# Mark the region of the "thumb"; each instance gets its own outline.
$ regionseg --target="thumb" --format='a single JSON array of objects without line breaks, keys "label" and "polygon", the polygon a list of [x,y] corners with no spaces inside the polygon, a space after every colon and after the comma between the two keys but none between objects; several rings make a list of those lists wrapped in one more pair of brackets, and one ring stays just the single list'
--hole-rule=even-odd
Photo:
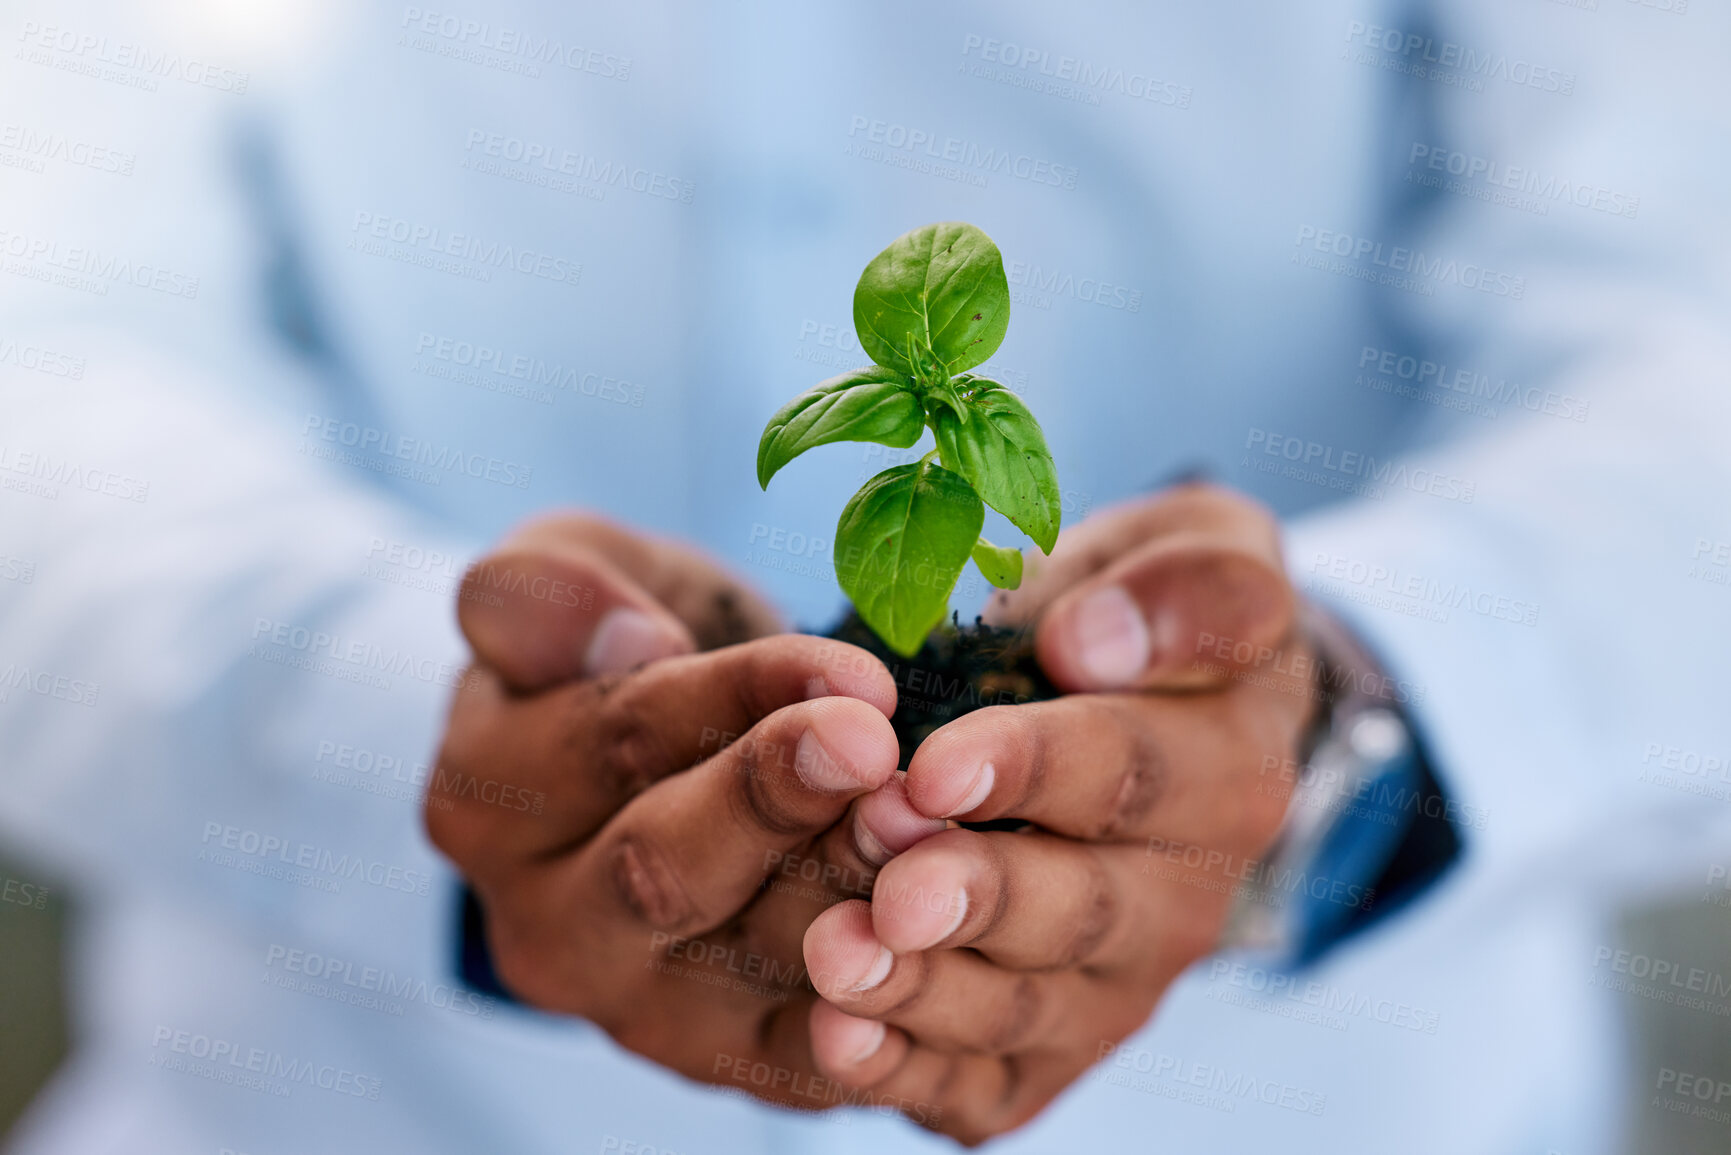
[{"label": "thumb", "polygon": [[1236,674],[1273,661],[1294,620],[1295,598],[1280,561],[1277,544],[1265,534],[1221,526],[1164,535],[1133,551],[1055,600],[1042,617],[1036,636],[1036,653],[1044,669],[1060,688],[1074,693],[1134,689],[1205,689],[1225,684]]},{"label": "thumb", "polygon": [[543,542],[509,546],[477,562],[465,575],[458,601],[458,621],[479,662],[495,670],[515,690],[532,691],[575,678],[588,678],[624,672],[653,660],[697,650],[689,628],[604,558],[578,545]]}]

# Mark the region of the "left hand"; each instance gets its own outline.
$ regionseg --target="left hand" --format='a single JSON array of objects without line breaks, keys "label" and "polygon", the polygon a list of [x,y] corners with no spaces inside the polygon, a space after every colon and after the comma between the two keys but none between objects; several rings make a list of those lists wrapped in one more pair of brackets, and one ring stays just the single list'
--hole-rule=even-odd
[{"label": "left hand", "polygon": [[1296,629],[1296,596],[1284,574],[1275,520],[1261,507],[1223,489],[1193,484],[1101,513],[1065,535],[1018,591],[997,597],[990,614],[997,622],[1037,622],[1036,651],[1065,698],[976,710],[934,732],[917,751],[906,778],[907,797],[925,816],[978,821],[1015,816],[1035,830],[988,834],[955,827],[928,837],[882,867],[871,900],[842,902],[818,917],[805,935],[805,960],[824,997],[810,1017],[814,1056],[831,1078],[878,1094],[941,1104],[944,1131],[973,1143],[1024,1123],[1149,1016],[1165,989],[1188,965],[1215,948],[1238,884],[1273,841],[1285,813],[1284,791],[1257,791],[1268,758],[1294,758],[1315,703],[1310,651]]}]

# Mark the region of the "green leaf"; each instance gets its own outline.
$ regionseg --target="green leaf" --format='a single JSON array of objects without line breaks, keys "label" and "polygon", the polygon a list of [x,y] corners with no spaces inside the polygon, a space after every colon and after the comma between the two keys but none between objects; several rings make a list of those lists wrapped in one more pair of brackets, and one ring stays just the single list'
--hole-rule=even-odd
[{"label": "green leaf", "polygon": [[877,442],[895,448],[908,448],[917,442],[925,429],[922,406],[906,375],[877,364],[836,376],[794,397],[771,418],[760,440],[757,461],[757,476],[764,489],[776,472],[796,456],[816,446],[842,440]]},{"label": "green leaf", "polygon": [[934,412],[934,427],[942,460],[947,467],[961,473],[986,502],[1026,533],[1049,555],[1055,543],[1061,521],[1061,499],[1055,467],[1039,425],[1025,404],[1013,393],[989,378],[968,376],[955,381],[960,398],[972,415],[966,423],[945,407]]},{"label": "green leaf", "polygon": [[971,555],[982,574],[995,587],[1012,591],[1020,586],[1023,573],[1023,556],[1019,551],[995,545],[981,536],[973,547]]},{"label": "green leaf", "polygon": [[1009,323],[1010,291],[998,248],[984,232],[969,223],[944,222],[917,228],[896,239],[867,265],[859,280],[854,297],[854,321],[861,345],[875,361],[922,379],[921,351],[930,351],[951,375],[983,363],[999,348]]},{"label": "green leaf", "polygon": [[836,532],[834,556],[836,578],[862,618],[894,651],[908,658],[915,654],[944,615],[951,592],[969,558],[983,522],[984,508],[979,497],[962,477],[930,461],[889,468],[868,480],[844,508]]}]

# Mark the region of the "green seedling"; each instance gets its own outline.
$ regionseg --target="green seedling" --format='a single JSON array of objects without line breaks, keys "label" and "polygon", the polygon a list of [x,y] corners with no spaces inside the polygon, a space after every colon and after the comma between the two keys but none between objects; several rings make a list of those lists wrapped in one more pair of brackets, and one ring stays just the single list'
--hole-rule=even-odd
[{"label": "green seedling", "polygon": [[1054,465],[1041,429],[1026,405],[1000,382],[969,372],[996,352],[1008,329],[1010,289],[998,248],[984,232],[968,223],[944,222],[917,228],[896,239],[867,265],[855,290],[853,310],[858,339],[874,364],[836,376],[794,397],[771,418],[759,443],[756,474],[764,489],[781,468],[804,451],[836,441],[864,441],[902,449],[915,446],[930,428],[936,446],[916,463],[889,468],[868,480],[842,511],[834,539],[835,575],[862,619],[898,654],[913,656],[945,614],[956,583],[970,556],[986,579],[999,588],[1016,589],[1022,577],[1022,554],[980,537],[986,504],[997,510],[1049,554],[1060,526],[1060,494]]}]

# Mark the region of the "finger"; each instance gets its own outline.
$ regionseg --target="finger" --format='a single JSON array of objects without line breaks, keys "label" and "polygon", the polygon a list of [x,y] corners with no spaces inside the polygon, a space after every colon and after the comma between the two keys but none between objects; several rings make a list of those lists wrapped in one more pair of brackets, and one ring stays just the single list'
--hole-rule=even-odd
[{"label": "finger", "polygon": [[668,659],[619,678],[573,683],[526,698],[512,693],[486,668],[477,668],[454,696],[450,721],[428,790],[427,825],[436,845],[469,870],[490,862],[504,866],[580,844],[623,805],[656,782],[720,752],[759,721],[787,705],[829,696],[858,699],[886,719],[896,707],[894,679],[875,657],[845,643],[799,635],[781,635],[707,653]]},{"label": "finger", "polygon": [[1283,570],[1276,523],[1264,510],[1242,498],[1207,486],[1188,486],[1164,498],[1128,508],[1077,530],[1075,544],[1063,543],[1025,599],[994,611],[999,614],[1040,612],[1035,648],[1042,665],[1059,687],[1072,692],[1130,688],[1189,688],[1220,685],[1242,666],[1272,660],[1291,627],[1295,602]]},{"label": "finger", "polygon": [[740,941],[747,951],[775,961],[800,960],[807,928],[820,913],[848,900],[869,898],[879,868],[893,856],[947,827],[945,822],[920,815],[907,800],[902,775],[894,775],[875,791],[856,800],[843,820],[824,832],[807,851],[769,851],[765,865],[769,872],[766,888],[742,915]]},{"label": "finger", "polygon": [[1270,767],[1282,767],[1295,751],[1312,705],[1309,684],[1295,680],[1281,688],[1259,686],[1203,695],[1091,694],[1020,706],[984,707],[935,730],[913,754],[905,784],[910,801],[920,814],[974,822],[1014,817],[1074,838],[1100,842],[1144,839],[1155,834],[1249,854],[1261,853],[1277,831],[1285,805],[1277,792],[1256,790]]},{"label": "finger", "polygon": [[1081,968],[1086,972],[1108,974],[1125,967],[1163,972],[1194,956],[1200,934],[1217,934],[1215,919],[1175,919],[1162,905],[1171,888],[1151,888],[1141,871],[1148,858],[1141,846],[1096,846],[1036,833],[984,833],[955,828],[922,842],[894,860],[881,871],[871,902],[872,932],[894,959],[917,952],[969,947],[1006,969],[1026,971]]},{"label": "finger", "polygon": [[490,915],[489,930],[497,932],[496,962],[507,987],[538,1006],[571,997],[572,991],[619,992],[646,966],[646,956],[677,939],[694,939],[736,917],[767,877],[766,852],[796,848],[836,822],[854,798],[875,788],[895,772],[900,749],[885,714],[855,698],[827,697],[786,707],[765,718],[738,741],[691,771],[666,778],[635,797],[576,853],[545,855],[497,876],[466,869]]},{"label": "finger", "polygon": [[701,649],[712,649],[783,631],[779,615],[752,588],[708,553],[680,541],[632,529],[591,514],[566,514],[534,520],[510,539],[525,544],[571,544],[602,555],[689,628]]},{"label": "finger", "polygon": [[820,1070],[838,1083],[859,1089],[861,1105],[896,1109],[916,1124],[973,1145],[1026,1123],[1087,1065],[1068,1055],[1032,1053],[1009,1058],[962,1052],[943,1052],[911,1040],[903,1030],[849,1015],[820,1000],[809,1011],[812,1056]]},{"label": "finger", "polygon": [[1240,518],[1245,500],[1235,492],[1207,483],[1187,483],[1150,495],[1141,496],[1097,510],[1080,523],[1064,528],[1050,557],[1029,550],[1021,584],[1014,590],[994,591],[983,614],[988,623],[1007,626],[1033,623],[1055,599],[1082,581],[1104,569],[1144,542],[1182,531],[1225,527]]},{"label": "finger", "polygon": [[504,548],[475,564],[465,575],[459,596],[458,620],[479,664],[497,671],[510,688],[531,691],[571,679],[623,672],[657,659],[698,649],[690,629],[608,561],[576,546]]},{"label": "finger", "polygon": [[499,550],[472,566],[465,576],[458,603],[459,622],[479,661],[498,670],[514,689],[531,690],[573,678],[622,672],[661,657],[724,645],[774,631],[775,615],[751,592],[694,549],[637,535],[595,518],[566,516],[539,520],[510,536]]},{"label": "finger", "polygon": [[804,958],[813,986],[830,1004],[852,1016],[877,1020],[902,1029],[923,1046],[945,1051],[1003,1054],[1066,1045],[1098,1032],[1088,1011],[1122,997],[1073,969],[1037,974],[1000,968],[973,950],[936,950],[894,954],[875,936],[871,904],[854,901],[835,906],[814,920],[804,939]]},{"label": "finger", "polygon": [[767,851],[795,848],[838,821],[854,798],[878,787],[895,772],[900,748],[885,715],[858,700],[829,697],[787,707],[769,716],[726,750],[688,773],[665,779],[630,802],[578,857],[573,874],[586,911],[583,924],[592,933],[640,928],[680,935],[700,934],[731,918],[747,904],[767,876]]}]

